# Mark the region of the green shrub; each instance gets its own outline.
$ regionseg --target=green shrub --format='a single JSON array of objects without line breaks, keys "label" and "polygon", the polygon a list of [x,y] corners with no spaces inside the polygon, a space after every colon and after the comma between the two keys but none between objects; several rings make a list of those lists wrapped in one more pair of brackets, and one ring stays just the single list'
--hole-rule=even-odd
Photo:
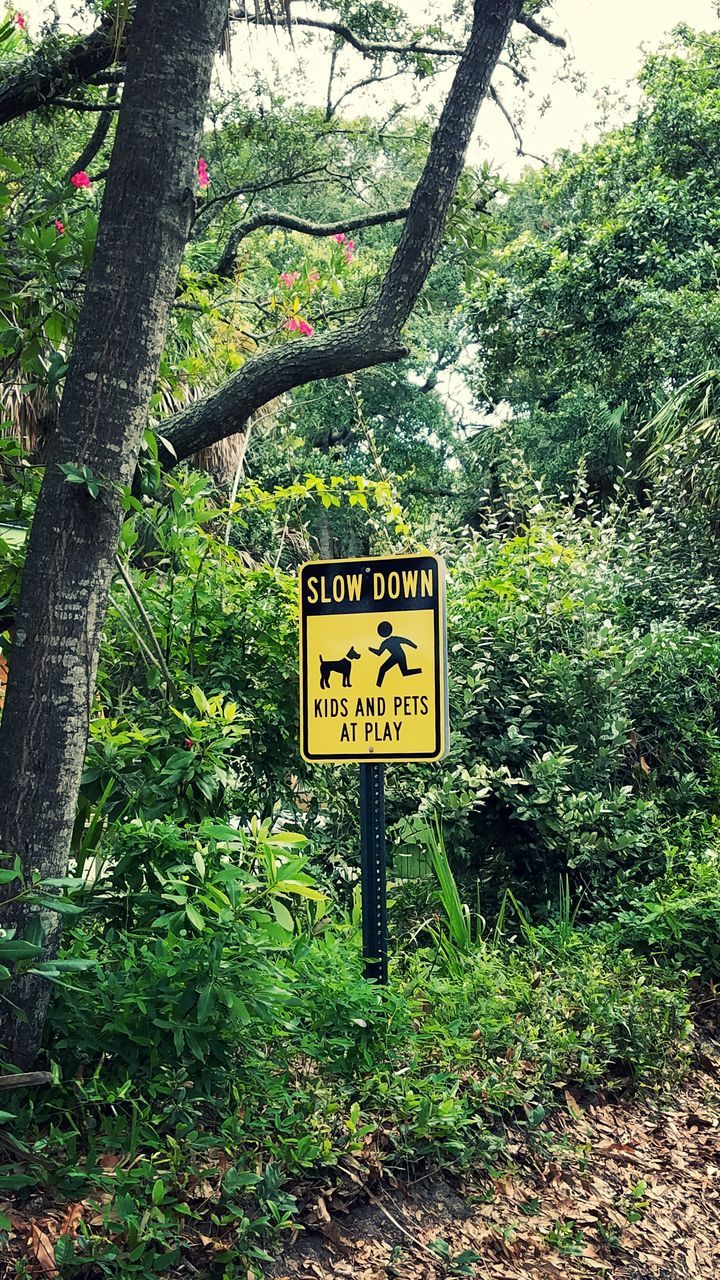
[{"label": "green shrub", "polygon": [[695,856],[683,848],[669,851],[665,874],[634,891],[631,900],[616,913],[623,940],[633,947],[698,974],[705,980],[717,981],[720,976],[720,841],[716,827],[708,835],[707,845]]}]

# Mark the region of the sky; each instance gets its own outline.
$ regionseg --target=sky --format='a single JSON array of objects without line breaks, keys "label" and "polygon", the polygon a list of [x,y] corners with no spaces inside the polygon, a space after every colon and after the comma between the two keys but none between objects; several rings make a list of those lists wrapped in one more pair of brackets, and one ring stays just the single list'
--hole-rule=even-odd
[{"label": "sky", "polygon": [[[557,0],[543,12],[543,21],[567,38],[573,69],[584,77],[587,87],[581,94],[566,75],[566,61],[561,52],[540,41],[536,48],[529,95],[521,95],[502,72],[497,83],[522,132],[524,150],[536,159],[518,158],[512,132],[495,106],[488,102],[482,108],[470,160],[487,159],[508,178],[516,177],[526,165],[551,156],[557,149],[575,148],[596,135],[603,119],[601,100],[612,104],[604,118],[614,125],[628,115],[639,99],[639,90],[633,82],[641,65],[643,48],[656,48],[679,21],[703,29],[718,30],[717,0]],[[290,95],[323,103],[327,81],[327,47],[310,49],[300,40],[294,50],[285,33],[254,33],[243,24],[235,24],[233,44],[234,76],[240,81],[254,70],[276,67],[278,86]],[[359,110],[385,112],[401,92],[397,81],[390,81],[374,93],[358,94],[349,100]],[[402,4],[413,21],[419,23],[437,13],[436,0],[395,0]],[[32,34],[51,7],[46,0],[19,0]],[[425,88],[425,98],[436,103],[442,100],[450,79],[450,69]],[[345,60],[350,82],[367,75],[367,63],[354,53]],[[55,0],[62,19],[70,18],[74,0]],[[292,11],[297,14],[307,9],[300,0],[292,0]]]},{"label": "sky", "polygon": [[[612,113],[611,122],[617,123],[639,100],[639,90],[634,81],[641,66],[643,49],[655,49],[680,21],[699,29],[716,30],[719,25],[714,0],[557,0],[547,11],[547,24],[565,36],[576,68],[587,78],[588,92],[579,94],[558,79],[561,63],[557,51],[547,46],[537,47],[537,74],[533,78],[534,104],[528,108],[528,126],[524,133],[525,148],[547,158],[560,147],[574,149],[597,133],[600,114],[596,96],[608,89],[612,98],[625,97],[627,108]],[[497,129],[498,120],[491,126],[486,109],[487,137],[497,159],[505,158],[510,176],[514,176],[519,163],[512,155],[512,139],[502,142]],[[547,93],[552,105],[542,116],[536,105]]]}]

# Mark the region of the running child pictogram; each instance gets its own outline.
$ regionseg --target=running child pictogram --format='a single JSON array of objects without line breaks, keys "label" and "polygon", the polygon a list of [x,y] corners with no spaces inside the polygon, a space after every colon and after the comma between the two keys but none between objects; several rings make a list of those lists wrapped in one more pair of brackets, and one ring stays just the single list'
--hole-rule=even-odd
[{"label": "running child pictogram", "polygon": [[379,669],[376,682],[378,688],[382,687],[385,676],[393,667],[398,666],[403,677],[422,674],[422,668],[409,668],[404,650],[406,646],[413,649],[417,649],[417,645],[410,639],[394,635],[391,623],[383,620],[378,626],[377,630],[382,639],[382,644],[377,648],[370,647],[369,652],[379,657],[387,651],[388,656]]}]

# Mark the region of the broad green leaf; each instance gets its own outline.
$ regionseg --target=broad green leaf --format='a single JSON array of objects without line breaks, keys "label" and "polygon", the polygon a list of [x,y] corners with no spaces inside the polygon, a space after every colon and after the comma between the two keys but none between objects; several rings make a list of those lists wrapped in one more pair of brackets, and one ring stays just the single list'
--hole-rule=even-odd
[{"label": "broad green leaf", "polygon": [[199,931],[203,931],[205,928],[205,922],[202,916],[192,904],[188,903],[185,908],[185,914],[192,925]]}]

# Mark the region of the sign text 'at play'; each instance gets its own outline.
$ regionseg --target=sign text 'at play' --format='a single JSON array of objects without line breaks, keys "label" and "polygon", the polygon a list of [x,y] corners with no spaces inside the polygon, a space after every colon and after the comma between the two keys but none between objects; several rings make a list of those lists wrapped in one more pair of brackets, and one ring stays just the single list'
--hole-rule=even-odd
[{"label": "sign text 'at play'", "polygon": [[301,701],[301,749],[310,762],[438,760],[444,755],[447,741],[447,697],[444,566],[436,555],[425,554],[306,563],[300,569]]}]

